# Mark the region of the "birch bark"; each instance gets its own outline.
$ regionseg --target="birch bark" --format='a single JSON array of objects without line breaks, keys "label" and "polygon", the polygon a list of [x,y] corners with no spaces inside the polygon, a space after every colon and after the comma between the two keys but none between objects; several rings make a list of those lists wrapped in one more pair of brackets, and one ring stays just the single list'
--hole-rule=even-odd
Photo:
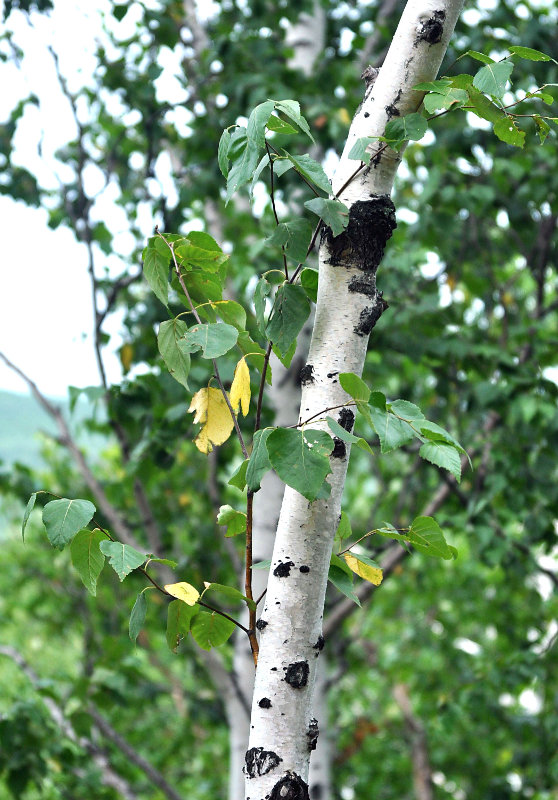
[{"label": "birch bark", "polygon": [[[331,459],[331,497],[311,503],[288,486],[285,492],[275,543],[265,605],[259,625],[261,641],[252,708],[249,747],[245,756],[246,800],[309,800],[308,767],[316,730],[312,709],[317,660],[324,643],[322,635],[323,606],[333,537],[338,522],[349,454],[349,449],[339,442]],[[345,404],[348,399],[337,380],[340,371],[361,374],[370,333],[385,307],[376,287],[375,273],[396,222],[390,194],[401,155],[377,146],[369,167],[343,189],[339,197],[350,209],[348,230],[334,239],[327,230],[320,245],[319,261],[320,279],[315,321],[306,374],[312,375],[302,388],[300,419],[318,418],[324,409]],[[334,193],[343,187],[358,165],[347,156],[358,137],[381,135],[390,118],[417,110],[423,95],[411,89],[415,84],[435,78],[462,5],[462,0],[409,0],[377,80],[367,89],[363,103],[355,115],[334,181]],[[353,416],[347,407],[343,416],[345,422]]]}]

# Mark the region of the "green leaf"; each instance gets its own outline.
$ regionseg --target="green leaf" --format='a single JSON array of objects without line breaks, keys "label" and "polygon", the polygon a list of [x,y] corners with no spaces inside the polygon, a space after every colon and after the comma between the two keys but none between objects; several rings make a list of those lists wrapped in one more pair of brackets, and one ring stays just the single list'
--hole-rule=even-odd
[{"label": "green leaf", "polygon": [[367,149],[368,146],[374,142],[378,141],[377,137],[360,137],[355,142],[348,155],[348,158],[361,161],[368,165],[372,154]]},{"label": "green leaf", "polygon": [[398,151],[406,141],[410,140],[419,141],[424,135],[428,127],[427,121],[420,113],[414,113],[401,117],[396,118],[389,121],[386,126],[384,136],[379,138],[388,143],[394,150]]},{"label": "green leaf", "polygon": [[141,566],[147,559],[147,555],[138,551],[129,545],[114,541],[102,541],[99,546],[102,553],[109,557],[109,561],[111,566],[117,574],[121,583],[127,575],[135,569]]},{"label": "green leaf", "polygon": [[183,243],[174,248],[175,255],[181,266],[188,270],[196,268],[209,272],[217,272],[220,268],[229,258],[227,254],[223,253],[215,241],[207,234],[203,232],[191,232]]},{"label": "green leaf", "polygon": [[369,404],[369,410],[373,425],[380,439],[382,453],[387,453],[411,441],[414,437],[414,432],[407,422],[400,419],[388,411],[381,408],[373,404]]},{"label": "green leaf", "polygon": [[432,517],[424,516],[420,516],[414,520],[409,531],[408,539],[418,551],[422,552],[430,556],[442,558],[448,560],[452,559],[456,557],[456,549],[449,547],[445,540],[442,530],[436,521]]},{"label": "green leaf", "polygon": [[315,141],[312,135],[308,124],[305,118],[300,114],[300,106],[298,102],[294,100],[285,100],[281,101],[275,101],[275,106],[276,110],[282,113],[294,122],[311,140],[313,142]]},{"label": "green leaf", "polygon": [[204,358],[212,359],[223,355],[231,349],[236,344],[238,337],[238,331],[234,326],[224,323],[215,323],[213,324],[198,324],[188,330],[184,336],[183,340],[187,348],[191,351],[202,348]]},{"label": "green leaf", "polygon": [[226,324],[234,326],[239,332],[246,328],[246,311],[240,304],[235,301],[229,300],[221,301],[216,304],[216,311],[223,321]]},{"label": "green leaf", "polygon": [[251,600],[234,587],[217,583],[207,583],[201,597],[206,597],[204,596],[212,591],[225,597],[234,604],[245,603],[252,610],[256,610],[256,603],[252,600]]},{"label": "green leaf", "polygon": [[406,400],[396,400],[388,404],[388,408],[397,415],[407,420],[423,420],[425,419],[424,415],[418,406]]},{"label": "green leaf", "polygon": [[263,337],[265,334],[265,329],[266,325],[265,321],[266,299],[269,295],[271,290],[271,286],[265,277],[261,277],[254,292],[254,303],[257,326]]},{"label": "green leaf", "polygon": [[281,134],[287,135],[296,134],[297,130],[287,122],[276,116],[272,115],[269,119],[267,123],[267,129],[276,133]]},{"label": "green leaf", "polygon": [[92,518],[96,510],[95,506],[89,501],[78,499],[71,500],[66,498],[48,502],[43,509],[42,520],[47,532],[47,536],[53,547],[62,550],[79,530],[87,525]]},{"label": "green leaf", "polygon": [[177,318],[164,321],[160,324],[157,339],[159,351],[170,374],[182,385],[188,390],[189,388],[187,380],[190,370],[191,361],[189,349],[183,337],[188,329],[185,322]]},{"label": "green leaf", "polygon": [[467,453],[457,440],[445,429],[433,422],[423,419],[425,420],[419,420],[417,426],[423,436],[430,440],[439,441],[443,441],[450,444],[460,452],[464,454]]},{"label": "green leaf", "polygon": [[259,161],[259,146],[251,139],[247,139],[244,147],[239,158],[233,164],[229,172],[227,180],[227,188],[225,205],[227,204],[240,187],[251,179]]},{"label": "green leaf", "polygon": [[[183,277],[185,284],[192,299],[202,303],[209,301],[216,302],[222,299],[223,282],[219,275],[200,271],[186,272]],[[190,311],[190,306],[180,289],[179,294],[186,308]]]},{"label": "green leaf", "polygon": [[310,300],[315,303],[317,302],[318,283],[319,275],[318,271],[311,268],[304,268],[300,274],[300,282]]},{"label": "green leaf", "polygon": [[334,444],[332,439],[326,432],[310,429],[300,430],[281,428],[277,428],[270,433],[267,439],[267,449],[271,465],[283,482],[290,486],[312,502],[317,498],[326,477],[331,471],[328,455],[332,452]]},{"label": "green leaf", "polygon": [[517,128],[514,120],[510,117],[506,115],[494,123],[493,129],[496,136],[502,141],[508,144],[522,148],[525,143],[525,132]]},{"label": "green leaf", "polygon": [[254,107],[249,117],[247,125],[247,137],[255,142],[260,147],[265,147],[265,135],[266,125],[274,109],[274,101],[268,100]]},{"label": "green leaf", "polygon": [[249,464],[249,460],[245,459],[235,471],[229,480],[227,484],[237,488],[242,492],[246,486],[246,478],[247,468]]},{"label": "green leaf", "polygon": [[200,612],[200,605],[196,605],[190,606],[177,599],[170,602],[168,607],[167,618],[166,641],[170,650],[175,653],[182,638],[188,635],[191,627],[192,619]]},{"label": "green leaf", "polygon": [[496,63],[488,64],[480,69],[474,77],[473,84],[478,90],[498,99],[502,98],[506,90],[506,86],[514,67],[513,63],[508,61],[503,61]]},{"label": "green leaf", "polygon": [[460,58],[468,56],[485,64],[493,64],[496,62],[492,58],[480,52],[473,50],[467,50]]},{"label": "green leaf", "polygon": [[448,87],[452,86],[452,79],[448,78],[443,78],[437,80],[418,83],[411,88],[415,91],[436,92],[443,94]]},{"label": "green leaf", "polygon": [[550,131],[550,126],[546,122],[546,121],[536,114],[533,118],[537,128],[537,132],[539,136],[541,144],[542,145],[545,141]]},{"label": "green leaf", "polygon": [[308,180],[328,195],[332,194],[332,189],[331,184],[322,166],[308,155],[295,156],[285,151],[286,155],[293,164],[296,170]]},{"label": "green leaf", "polygon": [[218,165],[225,179],[228,177],[229,167],[229,162],[228,155],[231,139],[231,135],[228,129],[225,129],[221,135],[218,147]]},{"label": "green leaf", "polygon": [[536,61],[554,61],[554,63],[558,63],[550,56],[538,50],[532,48],[521,46],[515,46],[508,48],[511,53],[527,60]]},{"label": "green leaf", "polygon": [[23,516],[21,532],[22,532],[22,540],[24,541],[25,530],[31,513],[35,505],[36,500],[38,492],[33,492],[29,499]]},{"label": "green leaf", "polygon": [[340,567],[335,564],[331,564],[329,568],[328,579],[336,588],[360,607],[361,607],[361,603],[354,591],[354,587],[352,575],[350,576]]},{"label": "green leaf", "polygon": [[266,443],[269,436],[274,429],[269,427],[257,431],[254,435],[252,452],[248,464],[246,472],[246,481],[249,491],[255,492],[259,490],[261,481],[266,472],[271,468]]},{"label": "green leaf", "polygon": [[364,381],[360,377],[353,373],[339,373],[339,381],[341,386],[354,400],[367,402],[370,397],[371,391]]},{"label": "green leaf", "polygon": [[196,615],[191,626],[191,632],[193,637],[196,642],[202,649],[207,650],[221,645],[227,641],[233,633],[236,626],[232,621],[214,612],[210,613],[203,611]]},{"label": "green leaf", "polygon": [[307,219],[299,219],[281,223],[275,228],[272,235],[264,241],[268,244],[280,246],[284,248],[285,254],[298,263],[305,261],[307,256],[309,244],[312,237],[312,227]]},{"label": "green leaf", "polygon": [[269,166],[269,157],[266,151],[266,155],[262,156],[260,161],[253,174],[250,189],[250,195],[252,198],[254,191],[255,187],[264,169]]},{"label": "green leaf", "polygon": [[104,566],[105,558],[100,549],[100,543],[108,538],[106,534],[98,529],[92,531],[86,528],[80,530],[71,541],[70,548],[71,560],[83,583],[92,596],[96,596],[96,586],[98,578]]},{"label": "green leaf", "polygon": [[147,602],[145,592],[148,589],[144,589],[138,595],[131,612],[129,623],[129,638],[134,642],[136,641],[145,620],[147,608]]},{"label": "green leaf", "polygon": [[246,531],[247,519],[247,515],[234,509],[229,505],[221,505],[217,517],[217,522],[219,525],[227,527],[226,537],[232,537]]},{"label": "green leaf", "polygon": [[304,203],[305,207],[322,219],[325,224],[331,228],[334,237],[339,235],[349,225],[349,209],[341,202],[335,199],[314,198]]},{"label": "green leaf", "polygon": [[251,565],[251,569],[269,569],[269,568],[271,564],[271,560],[264,560]]},{"label": "green leaf", "polygon": [[146,568],[152,563],[157,563],[161,564],[166,565],[174,569],[178,566],[178,562],[170,559],[154,557],[150,555],[146,564]]},{"label": "green leaf", "polygon": [[352,535],[352,529],[349,517],[346,512],[342,511],[341,513],[339,525],[338,525],[335,536],[335,541],[342,541],[351,537]]},{"label": "green leaf", "polygon": [[291,344],[287,351],[284,353],[280,351],[274,344],[272,349],[274,354],[281,362],[283,366],[287,369],[289,369],[293,358],[296,351],[297,343],[296,338]]},{"label": "green leaf", "polygon": [[470,111],[481,118],[494,123],[499,120],[507,118],[504,112],[484,95],[472,86],[468,88]]},{"label": "green leaf", "polygon": [[365,439],[356,436],[344,428],[330,416],[328,416],[327,421],[328,425],[335,436],[347,443],[354,444],[361,449],[373,455],[373,450]]},{"label": "green leaf", "polygon": [[455,88],[451,85],[446,87],[444,91],[433,92],[426,95],[423,102],[426,109],[429,113],[434,113],[439,110],[450,109],[452,106],[456,108],[463,106],[467,102],[469,97],[467,92],[463,89]]},{"label": "green leaf", "polygon": [[168,289],[169,267],[171,256],[170,248],[160,239],[166,249],[167,253],[161,253],[154,245],[152,237],[143,252],[143,269],[144,275],[150,287],[156,296],[164,305],[168,307]]},{"label": "green leaf", "polygon": [[281,353],[285,354],[296,339],[310,313],[310,304],[303,288],[296,284],[285,283],[278,289],[270,316],[266,328],[266,335],[271,340]]},{"label": "green leaf", "polygon": [[442,441],[431,441],[422,445],[419,452],[420,456],[431,463],[448,470],[453,474],[458,482],[461,480],[461,458],[454,446]]}]

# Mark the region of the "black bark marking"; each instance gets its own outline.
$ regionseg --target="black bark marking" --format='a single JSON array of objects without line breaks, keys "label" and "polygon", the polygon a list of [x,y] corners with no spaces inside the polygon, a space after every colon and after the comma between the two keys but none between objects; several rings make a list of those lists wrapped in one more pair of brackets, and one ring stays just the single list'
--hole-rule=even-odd
[{"label": "black bark marking", "polygon": [[306,735],[308,743],[308,748],[309,752],[316,750],[319,732],[318,722],[316,718],[312,718],[309,723],[309,726]]},{"label": "black bark marking", "polygon": [[353,331],[358,335],[365,336],[369,335],[384,311],[389,306],[379,297],[374,306],[367,307],[361,311],[359,321]]},{"label": "black bark marking", "polygon": [[263,698],[262,697],[258,703],[259,707],[267,709],[271,707],[271,701],[266,697]]},{"label": "black bark marking", "polygon": [[369,112],[365,112],[363,116],[365,117],[363,118],[369,118],[370,115]]},{"label": "black bark marking", "polygon": [[425,41],[432,45],[439,43],[441,41],[443,33],[443,23],[446,16],[445,11],[440,10],[438,11],[434,11],[433,15],[423,23],[415,41],[415,47],[421,41]]},{"label": "black bark marking", "polygon": [[304,574],[309,573],[310,571],[310,567],[306,565],[302,565],[299,569],[300,572]]},{"label": "black bark marking", "polygon": [[250,778],[258,777],[266,774],[278,766],[283,759],[272,751],[266,751],[261,747],[255,747],[250,749],[246,752],[244,772]]},{"label": "black bark marking", "polygon": [[260,631],[262,631],[268,624],[269,623],[262,618],[260,618],[256,623],[256,628]]},{"label": "black bark marking", "polygon": [[304,386],[308,384],[312,383],[316,380],[313,375],[314,370],[313,365],[309,364],[305,364],[300,371],[300,384]]},{"label": "black bark marking", "polygon": [[270,668],[270,671],[277,671],[277,667],[272,667],[274,668]]},{"label": "black bark marking", "polygon": [[349,432],[351,432],[354,424],[355,416],[353,412],[348,408],[342,408],[338,416],[338,420],[339,425]]},{"label": "black bark marking", "polygon": [[290,561],[280,562],[274,570],[273,575],[280,578],[289,577],[290,573],[291,567],[294,567],[294,562]]},{"label": "black bark marking", "polygon": [[375,273],[364,273],[364,274],[352,277],[349,283],[348,288],[349,292],[359,293],[369,297],[375,297],[376,293],[376,284]]},{"label": "black bark marking", "polygon": [[308,785],[304,782],[300,776],[293,772],[288,771],[285,776],[278,781],[274,786],[269,796],[269,800],[310,800],[308,789]]},{"label": "black bark marking", "polygon": [[356,267],[366,273],[375,273],[382,258],[387,240],[391,237],[396,225],[394,204],[388,195],[374,196],[368,201],[357,201],[351,206],[349,214],[349,223],[346,229],[334,238],[330,228],[326,227],[323,233],[328,245],[330,253],[330,265],[335,266],[343,266]]},{"label": "black bark marking", "polygon": [[339,373],[338,371],[334,371],[334,372],[327,373],[327,377],[330,378],[335,377],[333,376],[339,375]]},{"label": "black bark marking", "polygon": [[392,104],[385,107],[385,110],[388,116],[388,119],[390,119],[397,116],[400,116],[400,112],[394,104]]},{"label": "black bark marking", "polygon": [[325,640],[322,634],[321,633],[316,643],[313,647],[313,649],[318,649],[316,650],[320,651],[324,648]]},{"label": "black bark marking", "polygon": [[346,454],[346,445],[341,439],[337,437],[333,437],[334,445],[333,452],[332,450],[331,457],[334,458],[341,458],[339,459],[345,458]]},{"label": "black bark marking", "polygon": [[306,686],[308,682],[309,670],[308,662],[304,660],[304,661],[295,662],[289,665],[285,670],[285,676],[284,680],[293,688],[302,688]]},{"label": "black bark marking", "polygon": [[311,800],[321,800],[323,793],[322,784],[314,784],[310,790],[310,794]]}]

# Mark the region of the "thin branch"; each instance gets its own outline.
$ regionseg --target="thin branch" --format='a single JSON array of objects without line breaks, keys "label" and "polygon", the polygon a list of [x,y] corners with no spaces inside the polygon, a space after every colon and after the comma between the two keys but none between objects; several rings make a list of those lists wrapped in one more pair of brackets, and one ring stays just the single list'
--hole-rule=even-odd
[{"label": "thin branch", "polygon": [[131,763],[136,765],[143,772],[153,785],[157,787],[170,800],[183,800],[182,796],[175,791],[160,772],[131,746],[93,706],[87,706],[87,712],[94,721],[96,726],[106,739],[110,741],[118,748]]},{"label": "thin branch", "polygon": [[[245,596],[253,602],[252,581],[253,545],[252,536],[253,514],[253,491],[247,491],[247,515],[246,536],[245,559]],[[256,607],[249,608],[249,639],[255,666],[257,666],[259,647],[256,632]]]},{"label": "thin branch", "polygon": [[260,429],[261,421],[261,416],[264,390],[265,386],[267,369],[269,364],[269,361],[272,350],[272,342],[269,342],[265,353],[261,376],[256,411],[256,416],[254,429],[254,433]]}]

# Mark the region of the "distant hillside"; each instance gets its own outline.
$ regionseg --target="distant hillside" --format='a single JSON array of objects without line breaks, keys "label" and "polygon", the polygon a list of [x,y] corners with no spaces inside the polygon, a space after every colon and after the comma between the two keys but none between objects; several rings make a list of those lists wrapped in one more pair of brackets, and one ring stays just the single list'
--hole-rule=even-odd
[{"label": "distant hillside", "polygon": [[[17,461],[31,467],[39,467],[44,466],[40,453],[41,445],[41,432],[56,436],[58,431],[55,423],[30,395],[25,395],[0,390],[0,460],[9,465]],[[68,400],[49,398],[53,404],[60,408],[71,425],[73,431],[77,431],[77,441],[86,448],[96,442],[97,448],[102,442],[101,437],[93,436],[80,430],[80,422],[94,413],[94,405],[84,399],[80,399],[73,414],[69,414]],[[96,414],[102,413],[102,409],[97,407]]]}]

